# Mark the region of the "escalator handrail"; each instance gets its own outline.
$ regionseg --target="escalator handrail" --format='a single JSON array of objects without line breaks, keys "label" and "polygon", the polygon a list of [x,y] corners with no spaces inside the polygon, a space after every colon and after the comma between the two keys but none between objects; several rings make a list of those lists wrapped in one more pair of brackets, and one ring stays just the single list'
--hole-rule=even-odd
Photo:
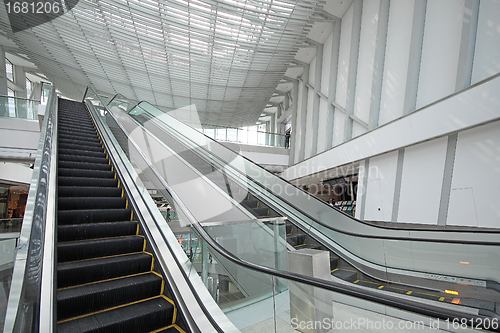
[{"label": "escalator handrail", "polygon": [[[398,308],[434,317],[453,320],[459,318],[464,318],[473,319],[477,316],[496,316],[498,315],[479,309],[477,315],[469,312],[464,312],[449,308],[442,307],[427,303],[421,300],[407,299],[383,293],[377,290],[359,288],[357,285],[340,283],[334,280],[325,280],[292,272],[271,268],[252,263],[246,260],[236,256],[218,244],[216,240],[209,235],[192,214],[189,210],[159,173],[149,160],[142,155],[149,168],[153,171],[157,178],[172,197],[177,208],[184,213],[190,223],[204,241],[218,253],[228,260],[242,267],[262,273],[304,284],[326,289],[331,291]],[[124,131],[130,141],[134,144],[128,133]],[[113,112],[109,113],[114,117]]]},{"label": "escalator handrail", "polygon": [[[500,241],[497,243],[477,241],[446,239],[432,239],[409,237],[400,237],[362,234],[355,233],[339,229],[326,224],[318,220],[294,205],[284,198],[280,197],[281,200],[294,209],[321,226],[330,230],[344,234],[358,237],[379,239],[432,242],[453,243],[464,243],[472,245],[491,245],[496,246],[500,245]],[[337,213],[341,213],[345,216],[355,221],[371,227],[387,230],[409,231],[442,232],[450,233],[454,232],[459,233],[482,233],[489,234],[491,233],[500,234],[500,230],[483,230],[445,229],[405,228],[404,229],[392,226],[376,225],[365,221],[359,220],[347,214],[332,207],[322,200],[314,196],[286,180],[280,177],[278,177],[281,180],[301,191],[333,210]],[[278,196],[268,188],[250,176],[245,174],[241,171],[231,166],[231,169],[249,179],[254,183],[273,196]],[[177,130],[162,122],[166,126],[168,126],[171,130],[176,132],[221,162],[225,162],[221,158],[204,147],[198,145]],[[268,173],[273,177],[277,177],[252,161],[240,154],[238,155],[252,164]],[[226,149],[236,154],[239,154],[231,149],[221,144],[197,130],[198,133],[203,135],[207,138]],[[150,115],[151,114],[139,105],[143,103],[151,104],[145,101],[142,101],[136,105]],[[197,131],[187,124],[193,131]],[[163,113],[170,117],[167,113]],[[152,115],[154,119],[158,119]]]},{"label": "escalator handrail", "polygon": [[[48,210],[51,204],[50,200],[55,200],[55,196],[51,197],[49,192],[50,182],[54,182],[55,176],[50,174],[54,167],[56,161],[52,160],[53,153],[52,148],[54,143],[53,139],[56,131],[54,121],[56,105],[56,99],[55,86],[53,86],[49,97],[43,122],[28,197],[19,242],[15,252],[14,266],[5,319],[4,332],[18,331],[20,327],[26,325],[25,320],[31,322],[27,325],[37,332],[41,321],[40,308],[32,307],[41,304],[42,265],[44,260],[45,232]],[[25,309],[31,306],[32,310],[31,317],[25,318]],[[53,316],[52,312],[47,316]]]},{"label": "escalator handrail", "polygon": [[[205,314],[207,318],[210,322],[215,330],[220,333],[225,332],[213,318],[210,312],[205,305],[199,296],[195,287],[192,285],[190,280],[182,266],[179,260],[168,241],[164,239],[166,244],[169,249],[171,254],[175,261],[179,270],[182,274],[193,295],[197,300],[200,307]],[[109,114],[113,117],[119,126],[121,126],[114,116],[109,110],[106,105],[92,87],[90,88],[93,92],[99,99],[101,103],[106,109]],[[146,207],[148,208],[150,216],[154,216],[153,215],[150,208],[147,204]],[[194,325],[196,325],[196,318],[190,318]],[[116,171],[121,174],[121,170],[117,167]],[[111,153],[109,158],[114,158]],[[122,129],[122,130],[128,137],[128,134]],[[134,182],[134,186],[138,187]],[[108,144],[103,141],[103,144]],[[127,187],[129,186],[124,183]],[[158,223],[154,222],[158,225]]]}]

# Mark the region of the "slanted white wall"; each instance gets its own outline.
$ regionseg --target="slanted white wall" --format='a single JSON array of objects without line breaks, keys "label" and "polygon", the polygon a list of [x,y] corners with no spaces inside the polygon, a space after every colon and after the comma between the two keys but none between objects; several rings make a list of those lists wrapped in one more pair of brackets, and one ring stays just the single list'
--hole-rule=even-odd
[{"label": "slanted white wall", "polygon": [[500,72],[500,1],[496,0],[481,0],[479,4],[479,12],[474,59],[472,78],[472,84],[476,83]]},{"label": "slanted white wall", "polygon": [[399,222],[407,222],[429,224],[437,224],[443,183],[443,177],[447,145],[447,137],[434,140],[410,147],[406,148],[404,152],[404,159],[402,173],[399,206],[397,220]]},{"label": "slanted white wall", "polygon": [[[335,28],[327,37],[319,36],[314,40],[324,45],[316,48],[316,55],[309,58],[308,73],[300,76],[300,80],[309,84],[299,84],[296,119],[294,155],[292,160],[294,164],[322,152],[441,99],[500,72],[500,0],[436,0],[423,2],[414,0],[354,0],[339,21],[332,20],[333,26],[340,29],[338,36]],[[327,111],[331,100],[335,107],[333,114]],[[318,98],[320,92],[319,107],[313,101]],[[318,75],[316,70],[318,64],[322,67]],[[331,75],[332,69],[336,64],[335,75]],[[324,139],[325,133],[334,137]],[[300,48],[299,54],[306,53]],[[337,63],[332,63],[332,59],[337,59]]]},{"label": "slanted white wall", "polygon": [[[342,19],[340,40],[339,45],[339,52],[338,69],[336,81],[336,95],[335,100],[338,105],[345,109],[347,106],[347,87],[350,59],[350,51],[352,40],[353,8],[351,5]],[[344,123],[338,122],[339,126],[344,126]]]},{"label": "slanted white wall", "polygon": [[[363,1],[359,49],[358,64],[356,80],[356,84],[354,106],[354,115],[366,123],[369,123],[370,106],[374,96],[372,95],[373,87],[374,64],[375,58],[376,42],[378,23],[378,13],[380,4],[379,0]],[[365,131],[359,125],[353,132],[353,137],[360,135]]]},{"label": "slanted white wall", "polygon": [[[341,28],[338,36],[334,30],[328,38],[316,38],[324,47],[318,47],[316,57],[311,58],[307,78],[310,85],[320,82],[320,93],[319,111],[314,109],[314,99],[319,97],[304,85],[298,84],[297,119],[303,119],[302,128],[297,127],[295,132],[295,152],[292,166],[283,173],[283,177],[292,180],[353,162],[381,167],[383,178],[369,178],[364,199],[365,212],[355,212],[366,219],[406,222],[488,226],[500,227],[498,209],[486,197],[498,197],[496,190],[498,175],[494,165],[498,156],[494,147],[480,155],[482,167],[475,167],[472,159],[466,159],[476,148],[476,155],[489,144],[496,144],[497,134],[474,139],[466,131],[475,126],[478,135],[488,128],[483,124],[498,120],[498,92],[480,90],[500,79],[496,76],[500,71],[500,0],[435,0],[423,2],[416,0],[353,0],[346,12],[334,26]],[[320,78],[316,77],[316,58],[323,59]],[[330,114],[327,110],[329,101],[334,101],[333,121],[329,121]],[[480,96],[464,88],[478,84]],[[332,75],[331,59],[337,59],[336,75]],[[420,128],[414,120],[421,122],[425,117],[426,125]],[[398,149],[405,151],[402,158],[396,158]],[[481,176],[469,176],[475,168]],[[442,102],[435,103],[454,94],[459,94]],[[481,115],[487,116],[482,121],[474,121]],[[455,149],[454,137],[459,132]],[[334,137],[324,139],[325,133]],[[467,207],[466,202],[475,202]]]},{"label": "slanted white wall", "polygon": [[395,178],[397,165],[398,153],[396,152],[392,152],[370,159],[370,163],[368,173],[364,219],[374,221],[390,221],[393,207],[393,202],[395,186]]},{"label": "slanted white wall", "polygon": [[500,207],[499,203],[500,193],[500,122],[496,122],[459,133],[458,138],[452,180],[447,225],[454,225],[488,227],[500,228]]},{"label": "slanted white wall", "polygon": [[382,85],[380,109],[379,114],[379,126],[386,123],[402,116],[404,111],[406,84],[407,83],[411,41],[414,6],[414,0],[407,1],[395,1],[391,2],[389,16],[383,79]]},{"label": "slanted white wall", "polygon": [[420,108],[455,92],[463,24],[464,0],[433,0],[427,2],[424,35],[422,50],[416,109]]}]

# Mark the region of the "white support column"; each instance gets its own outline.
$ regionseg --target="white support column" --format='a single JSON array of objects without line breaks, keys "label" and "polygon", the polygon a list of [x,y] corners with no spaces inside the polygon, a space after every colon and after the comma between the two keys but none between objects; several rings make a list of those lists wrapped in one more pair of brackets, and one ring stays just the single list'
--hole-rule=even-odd
[{"label": "white support column", "polygon": [[15,94],[16,97],[26,98],[26,78],[24,68],[21,66],[14,65],[14,82],[19,89],[22,89],[16,91]]},{"label": "white support column", "polygon": [[416,104],[420,66],[424,33],[427,0],[419,0],[414,2],[414,8],[413,23],[410,48],[410,58],[408,64],[408,70],[403,115],[407,114],[415,110]]},{"label": "white support column", "polygon": [[311,156],[318,154],[318,148],[317,141],[318,143],[319,121],[320,95],[321,89],[321,80],[323,64],[323,54],[324,44],[318,44],[317,46],[316,59],[315,74],[314,91],[315,89],[313,108],[313,133],[311,133],[312,137],[313,135],[312,144]]},{"label": "white support column", "polygon": [[385,54],[387,37],[387,33],[389,17],[389,12],[390,0],[381,0],[379,8],[377,34],[375,43],[376,47],[375,51],[374,68],[372,80],[372,101],[370,105],[369,122],[369,130],[376,128],[379,124],[379,119],[381,95],[384,70]]},{"label": "white support column", "polygon": [[349,68],[347,88],[347,101],[345,113],[346,119],[345,121],[344,142],[350,140],[352,137],[353,121],[351,117],[353,114],[355,102],[355,96],[358,60],[360,39],[361,27],[361,21],[363,2],[362,0],[354,0],[353,5],[353,18],[351,39],[350,52]]},{"label": "white support column", "polygon": [[8,94],[8,90],[6,73],[5,52],[2,46],[0,44],[0,95],[6,95]]},{"label": "white support column", "polygon": [[456,85],[456,91],[458,91],[469,86],[471,83],[473,64],[478,23],[479,9],[479,0],[465,0],[465,8],[464,12],[461,42]]},{"label": "white support column", "polygon": [[309,64],[304,65],[304,69],[303,73],[301,77],[300,84],[302,87],[301,105],[297,107],[299,107],[301,111],[300,114],[300,119],[297,121],[301,131],[296,134],[299,135],[299,147],[297,147],[299,150],[298,162],[305,159],[305,148],[306,136],[310,133],[306,133],[306,123],[307,109],[308,89],[305,83],[308,83],[310,66]]},{"label": "white support column", "polygon": [[333,147],[333,132],[334,122],[335,108],[332,103],[335,101],[337,80],[338,65],[339,53],[340,39],[341,27],[341,20],[339,19],[334,22],[333,38],[332,42],[331,59],[329,77],[328,102],[328,113],[327,134],[326,149]]},{"label": "white support column", "polygon": [[297,129],[298,123],[297,119],[298,99],[299,80],[295,79],[293,82],[292,95],[293,93],[292,102],[292,113],[291,111],[292,117],[291,121],[292,129],[292,135],[290,139],[289,165],[293,165],[295,160],[294,158],[296,149],[298,149],[297,145],[299,141],[297,137],[297,133],[298,133]]}]

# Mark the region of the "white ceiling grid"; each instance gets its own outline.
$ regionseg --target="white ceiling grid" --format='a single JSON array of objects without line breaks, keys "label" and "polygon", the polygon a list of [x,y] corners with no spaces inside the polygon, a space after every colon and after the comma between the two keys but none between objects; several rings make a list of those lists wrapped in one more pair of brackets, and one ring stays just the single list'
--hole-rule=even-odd
[{"label": "white ceiling grid", "polygon": [[[8,34],[48,78],[54,81],[64,95],[80,98],[89,83],[99,91],[109,94],[120,93],[134,100],[146,100],[166,110],[172,110],[194,104],[202,122],[231,126],[242,126],[255,124],[301,44],[302,46],[312,25],[312,18],[325,3],[321,0],[140,0],[80,0],[72,11],[50,22],[26,31]],[[2,14],[2,28],[7,27]]]}]

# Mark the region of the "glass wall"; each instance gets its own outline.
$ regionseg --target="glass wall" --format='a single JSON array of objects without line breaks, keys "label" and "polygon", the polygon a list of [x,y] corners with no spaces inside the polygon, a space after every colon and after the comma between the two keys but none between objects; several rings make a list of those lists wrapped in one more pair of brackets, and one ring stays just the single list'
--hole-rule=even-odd
[{"label": "glass wall", "polygon": [[266,132],[262,130],[266,127],[257,125],[253,126],[238,128],[231,128],[213,125],[189,123],[185,123],[215,140],[220,141],[241,143],[242,144],[267,146],[283,148],[290,148],[285,146],[285,135]]}]

